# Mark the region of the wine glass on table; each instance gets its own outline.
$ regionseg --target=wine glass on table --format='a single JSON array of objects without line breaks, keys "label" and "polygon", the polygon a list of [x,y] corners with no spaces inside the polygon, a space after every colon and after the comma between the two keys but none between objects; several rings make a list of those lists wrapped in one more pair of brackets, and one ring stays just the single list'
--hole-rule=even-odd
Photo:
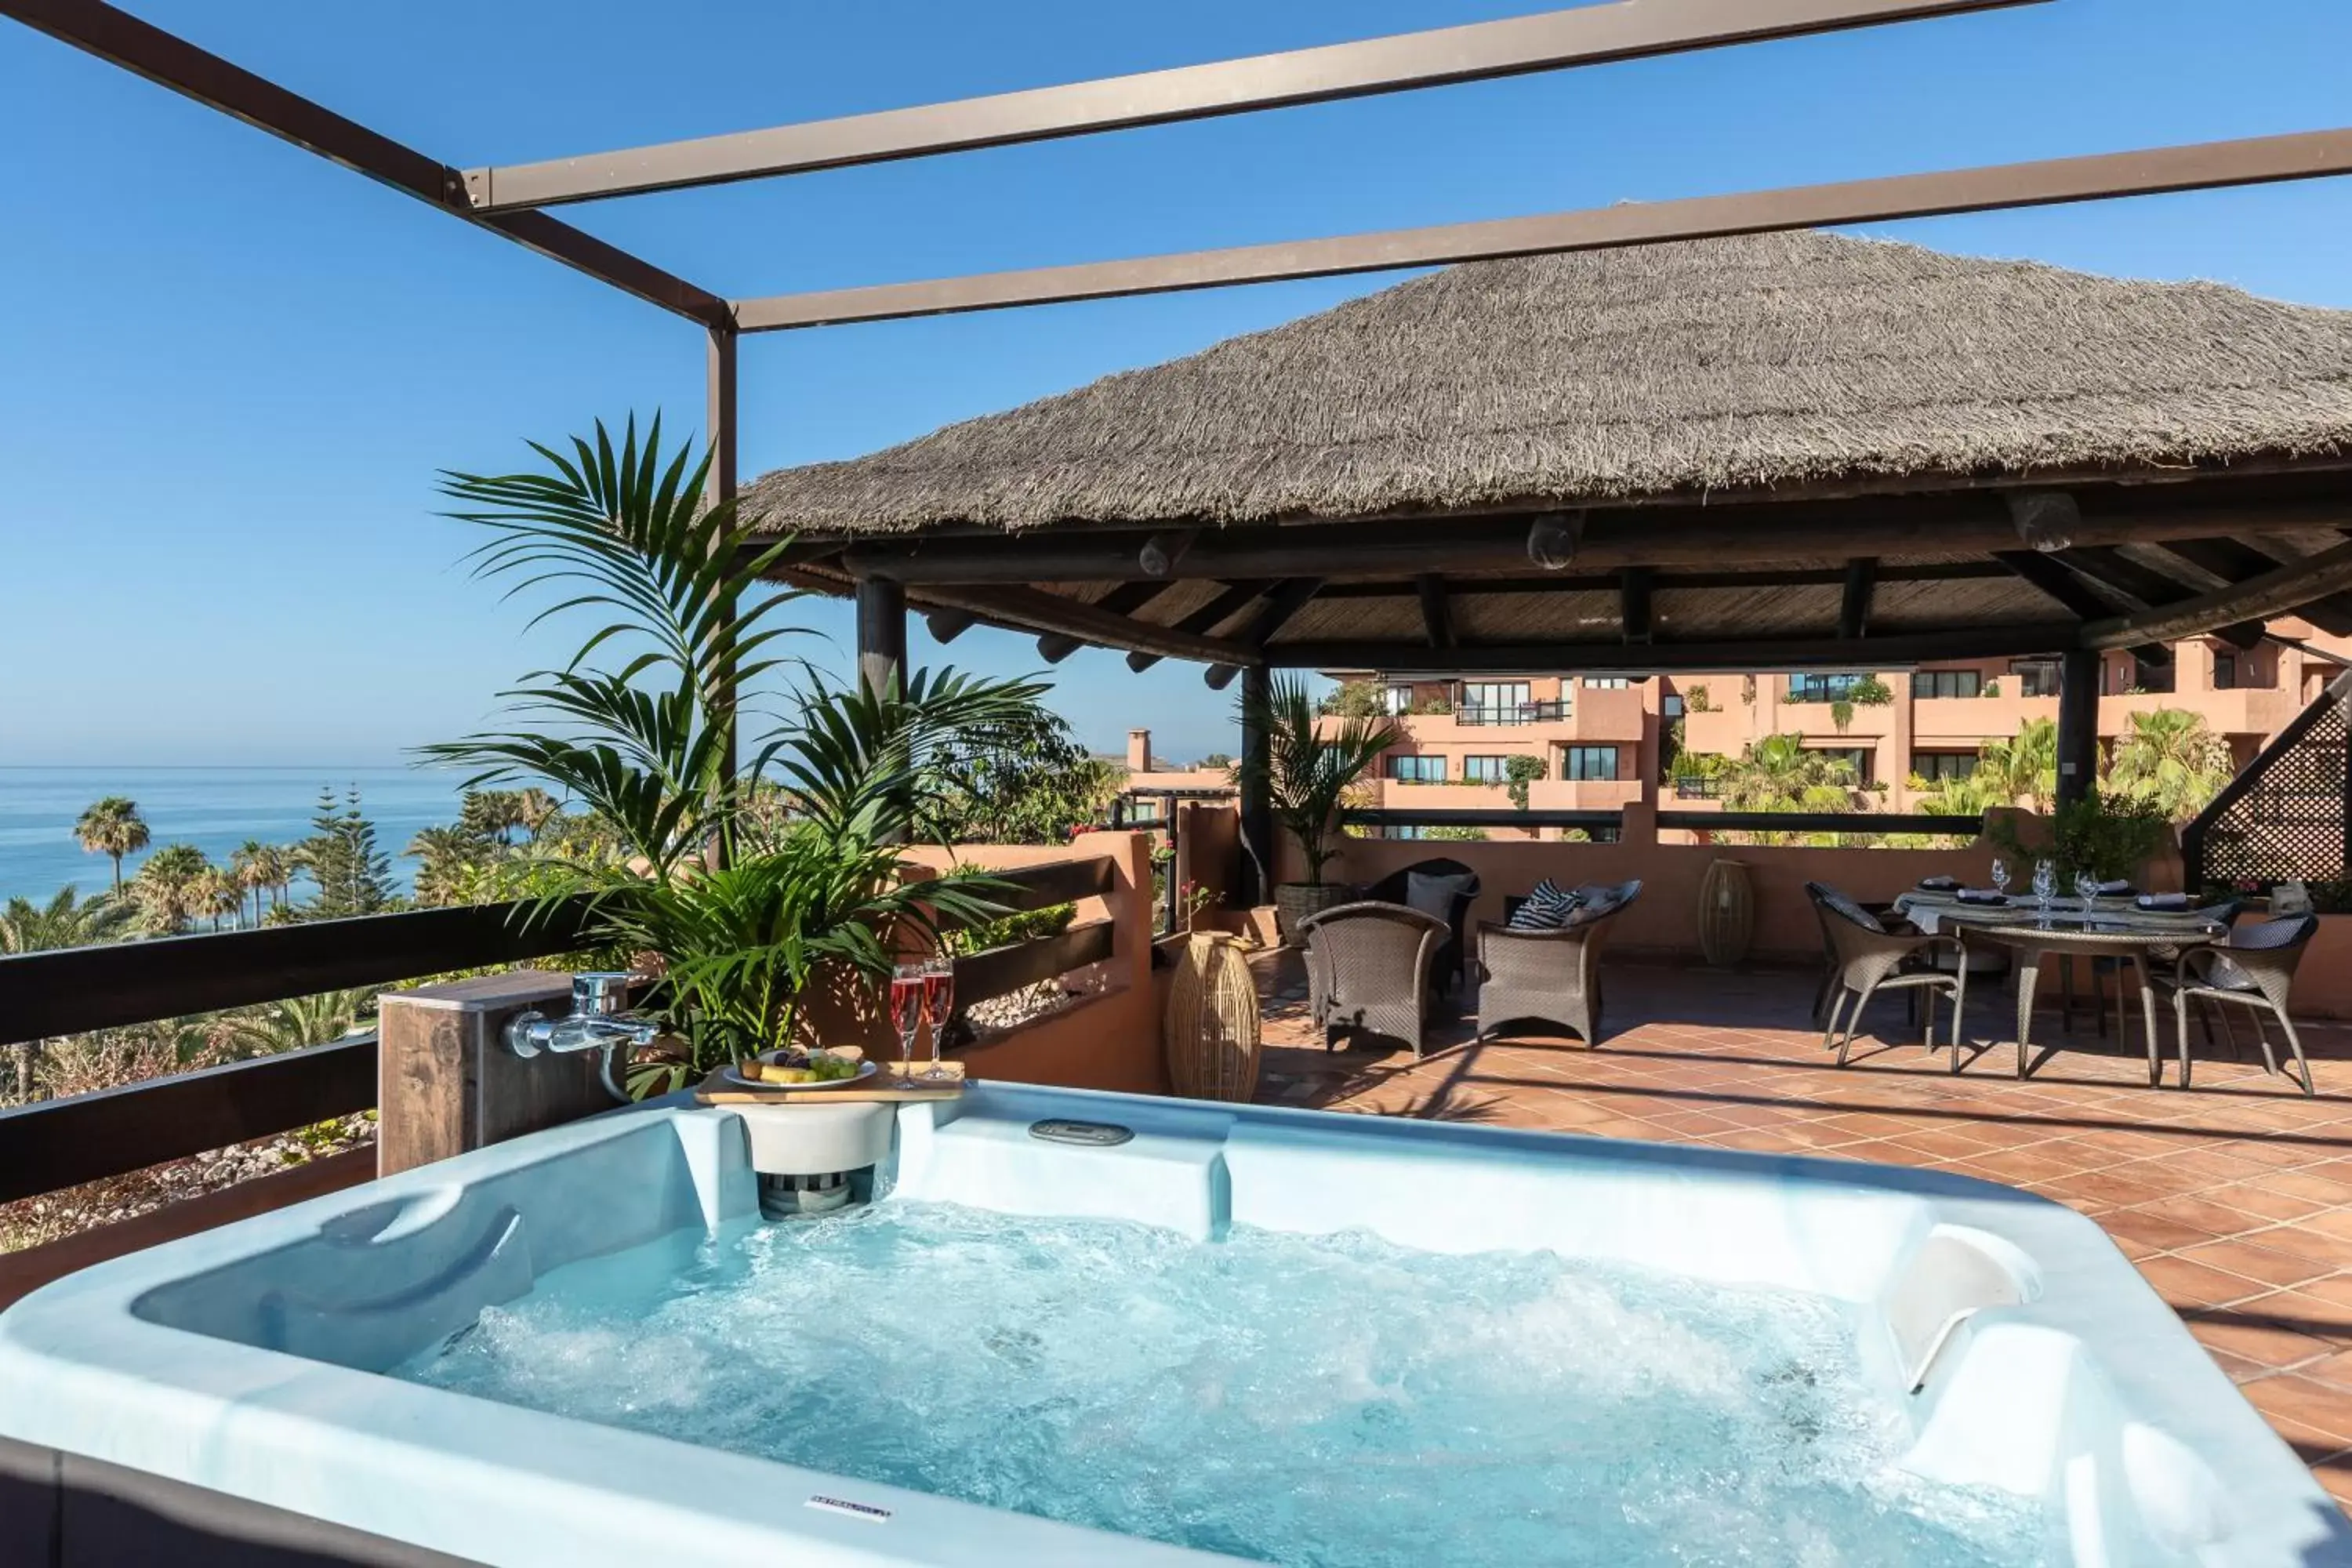
[{"label": "wine glass on table", "polygon": [[2046,926],[2050,920],[2052,904],[2058,884],[2057,871],[2053,863],[2046,858],[2036,861],[2032,876],[2032,886],[2038,904],[2040,920]]},{"label": "wine glass on table", "polygon": [[893,967],[890,983],[889,1002],[892,1020],[899,1037],[901,1047],[899,1074],[902,1079],[912,1077],[914,1040],[925,1013],[927,965],[921,963],[901,963]]},{"label": "wine glass on table", "polygon": [[2100,880],[2094,873],[2086,869],[2078,871],[2075,878],[2074,888],[2086,918],[2094,911],[2100,889]]},{"label": "wine glass on table", "polygon": [[952,1016],[954,985],[953,960],[942,952],[921,966],[924,1006],[930,1023],[930,1063],[920,1076],[922,1081],[936,1083],[955,1081],[955,1076],[942,1064],[942,1041]]},{"label": "wine glass on table", "polygon": [[1997,855],[1990,860],[1990,876],[1994,890],[2004,898],[2008,894],[2012,878],[2011,868],[2005,858]]}]

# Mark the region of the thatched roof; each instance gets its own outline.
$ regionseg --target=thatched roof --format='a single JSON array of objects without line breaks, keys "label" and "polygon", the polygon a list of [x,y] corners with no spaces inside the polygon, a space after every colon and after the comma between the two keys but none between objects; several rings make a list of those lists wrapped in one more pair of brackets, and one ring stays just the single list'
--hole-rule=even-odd
[{"label": "thatched roof", "polygon": [[853,459],[772,472],[747,489],[748,513],[769,529],[822,534],[905,531],[950,522],[1031,530],[1063,521],[1239,522],[1688,497],[1876,479],[1917,480],[2066,470],[2135,471],[2352,453],[2352,313],[2282,304],[2215,284],[2148,284],[1817,233],[1792,233],[1456,266],[1297,321]]}]

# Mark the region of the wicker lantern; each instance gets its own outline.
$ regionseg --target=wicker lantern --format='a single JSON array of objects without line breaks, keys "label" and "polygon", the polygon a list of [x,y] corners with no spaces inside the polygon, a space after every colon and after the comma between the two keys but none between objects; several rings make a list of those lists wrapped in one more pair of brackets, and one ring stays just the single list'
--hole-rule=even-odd
[{"label": "wicker lantern", "polygon": [[1172,979],[1163,1028],[1172,1092],[1181,1097],[1237,1102],[1250,1101],[1257,1085],[1261,1049],[1260,1022],[1255,983],[1239,946],[1231,937],[1194,934],[1188,939]]},{"label": "wicker lantern", "polygon": [[1711,965],[1736,966],[1747,956],[1754,939],[1754,895],[1747,864],[1733,859],[1712,860],[1701,882],[1698,925],[1699,942],[1704,957]]}]

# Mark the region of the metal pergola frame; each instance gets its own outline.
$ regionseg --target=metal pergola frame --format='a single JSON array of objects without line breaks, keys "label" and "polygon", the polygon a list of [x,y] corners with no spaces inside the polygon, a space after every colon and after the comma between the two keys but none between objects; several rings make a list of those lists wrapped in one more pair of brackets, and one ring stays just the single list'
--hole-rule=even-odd
[{"label": "metal pergola frame", "polygon": [[[721,296],[547,215],[565,204],[1085,135],[2048,2],[2044,0],[1617,0],[1525,16],[541,163],[459,170],[362,125],[100,0],[0,0],[1,14],[697,323],[706,335],[711,500],[738,490],[737,356],[741,334],[1704,238],[2352,174],[2351,128],[937,279],[746,299]],[[1628,635],[1617,668],[1714,668],[1758,658],[1792,667],[1853,659],[1863,649],[1876,559],[1923,521],[1853,492],[1808,506],[1767,538],[1683,519],[1572,513],[1450,521],[1442,542],[1409,522],[1349,537],[1348,554],[1416,576],[1432,647],[1464,669],[1520,668],[1561,655],[1561,647],[1460,647],[1448,629],[1442,565],[1616,567]],[[1076,526],[1038,542],[932,531],[918,544],[828,540],[801,559],[855,582],[862,671],[877,677],[903,665],[907,583],[946,637],[980,619],[1039,634],[1041,653],[1056,659],[1089,641],[1126,648],[1138,670],[1166,656],[1202,660],[1218,688],[1242,669],[1262,684],[1272,635],[1322,587],[1328,549],[1280,527],[1135,534]],[[2062,545],[2032,538],[2033,492],[1954,497],[1932,521],[1939,543],[1985,549],[2074,619],[1869,642],[1869,657],[1924,658],[2062,649],[2066,662],[2062,795],[2088,783],[2097,652],[2218,629],[2231,636],[2289,605],[2352,592],[2352,544],[2286,565],[2216,535],[2236,494],[2204,498],[2184,483],[2158,511],[2080,516],[2072,497]],[[1764,564],[1807,543],[1851,556],[1837,637],[1677,648],[1638,637],[1660,565]],[[2139,584],[2112,544],[2178,538],[2191,551],[2235,549],[2237,567],[2199,563],[2225,585],[2208,594]],[[1229,584],[1213,603],[1166,627],[1130,616],[1171,583],[1206,576]],[[1323,668],[1364,664],[1372,645],[1289,643],[1277,662]],[[2258,500],[2272,526],[2299,507],[2334,525],[2341,502],[2289,488]],[[1091,605],[1034,585],[1084,579],[1120,584]],[[2142,608],[2118,616],[2082,579],[2108,583]],[[1211,631],[1263,601],[1239,636]],[[2019,543],[2064,550],[2064,568]],[[1244,824],[1254,846],[1271,842],[1262,820]]]}]

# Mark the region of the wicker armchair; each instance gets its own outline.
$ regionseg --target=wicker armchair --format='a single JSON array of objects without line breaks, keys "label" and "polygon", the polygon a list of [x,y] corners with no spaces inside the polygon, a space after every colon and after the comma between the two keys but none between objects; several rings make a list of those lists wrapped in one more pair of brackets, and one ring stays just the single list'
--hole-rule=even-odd
[{"label": "wicker armchair", "polygon": [[2173,994],[2183,1087],[2188,1085],[2189,1068],[2188,1035],[2190,1003],[2200,998],[2216,1010],[2234,1047],[2234,1032],[2229,1029],[2228,1005],[2245,1005],[2252,1011],[2256,1035],[2270,1071],[2280,1070],[2271,1042],[2261,1023],[2263,1009],[2275,1016],[2301,1072],[2300,1086],[2306,1095],[2315,1094],[2312,1072],[2287,1008],[2295,970],[2320,923],[2315,914],[2275,918],[2232,930],[2226,946],[2195,947],[2183,952],[2172,974],[2154,973],[2155,985]]},{"label": "wicker armchair", "polygon": [[1432,981],[1443,990],[1457,986],[1464,974],[1465,941],[1468,913],[1482,888],[1473,868],[1458,861],[1443,858],[1421,861],[1393,873],[1365,889],[1365,900],[1403,905],[1407,903],[1410,878],[1416,873],[1429,877],[1468,877],[1465,890],[1455,895],[1445,918],[1449,931],[1433,963]]},{"label": "wicker armchair", "polygon": [[1325,910],[1299,922],[1297,934],[1304,947],[1314,1021],[1324,1028],[1327,1050],[1338,1034],[1366,1035],[1406,1042],[1418,1058],[1423,1054],[1432,968],[1448,933],[1445,921],[1400,904],[1360,900]]},{"label": "wicker armchair", "polygon": [[1509,1024],[1526,1021],[1547,1022],[1576,1033],[1590,1047],[1599,1045],[1603,994],[1599,958],[1612,920],[1638,899],[1643,884],[1636,879],[1619,886],[1579,889],[1583,900],[1566,926],[1553,931],[1522,930],[1485,922],[1476,928],[1476,964],[1481,984],[1478,1005],[1480,1039],[1489,1037]]},{"label": "wicker armchair", "polygon": [[[1853,1038],[1870,1001],[1881,990],[1926,991],[1925,1045],[1934,1050],[1935,994],[1950,994],[1954,1003],[1952,1071],[1960,1069],[1958,1001],[1960,985],[1958,941],[1950,936],[1892,931],[1847,896],[1821,883],[1806,884],[1832,955],[1824,1049],[1835,1047],[1839,1067],[1846,1065]],[[1949,967],[1934,966],[1939,954],[1953,959]]]}]

